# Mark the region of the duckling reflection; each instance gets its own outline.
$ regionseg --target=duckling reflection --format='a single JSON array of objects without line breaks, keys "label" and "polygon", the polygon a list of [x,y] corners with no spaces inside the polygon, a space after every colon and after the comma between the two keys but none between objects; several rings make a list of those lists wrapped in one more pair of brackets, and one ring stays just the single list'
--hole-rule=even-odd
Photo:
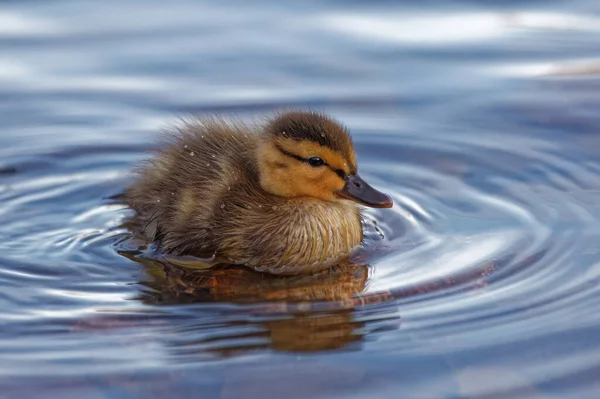
[{"label": "duckling reflection", "polygon": [[[312,302],[335,302],[335,308],[354,305],[357,297],[365,288],[368,277],[368,265],[356,265],[348,259],[328,269],[322,270],[309,275],[281,276],[257,272],[243,266],[220,263],[213,264],[198,262],[184,266],[178,265],[179,259],[170,257],[157,260],[129,257],[145,266],[153,281],[143,283],[153,290],[148,294],[154,297],[143,300],[156,304],[169,304],[203,302],[258,303],[279,301],[292,305]],[[320,306],[328,306],[324,303]]]},{"label": "duckling reflection", "polygon": [[[200,339],[184,338],[172,349],[188,355],[194,351],[222,356],[228,356],[264,348],[296,352],[341,349],[350,349],[362,341],[366,322],[354,320],[356,308],[363,304],[381,302],[392,298],[385,293],[362,298],[358,296],[365,288],[368,278],[368,267],[363,264],[358,265],[348,261],[310,275],[279,276],[257,272],[242,266],[218,264],[206,269],[192,269],[176,265],[170,262],[133,258],[133,259],[143,264],[151,277],[151,281],[142,283],[149,288],[139,299],[152,305],[207,302],[236,303],[255,303],[251,312],[260,311],[262,321],[239,321],[227,326],[224,335]],[[198,318],[198,330],[205,328],[206,320]],[[186,323],[186,331],[193,327]],[[236,333],[241,327],[243,332]]]},{"label": "duckling reflection", "polygon": [[203,331],[203,322],[198,320],[197,325],[186,326],[185,336],[179,336],[177,340],[169,345],[176,356],[189,357],[194,358],[194,355],[205,355],[221,357],[239,356],[251,352],[268,349],[284,352],[305,352],[343,350],[348,351],[361,349],[366,322],[355,320],[354,312],[348,308],[336,311],[324,312],[305,312],[282,315],[272,314],[273,319],[257,323],[233,323],[226,325],[224,330],[219,333],[200,338],[193,334],[189,334],[190,330]]}]

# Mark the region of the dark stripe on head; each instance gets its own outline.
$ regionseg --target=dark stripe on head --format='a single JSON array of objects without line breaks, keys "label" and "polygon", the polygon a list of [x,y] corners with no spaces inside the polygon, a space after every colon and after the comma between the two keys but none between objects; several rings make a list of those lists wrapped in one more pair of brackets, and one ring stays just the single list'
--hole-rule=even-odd
[{"label": "dark stripe on head", "polygon": [[280,146],[277,144],[275,144],[275,147],[283,154],[287,156],[295,159],[301,162],[305,162],[308,163],[308,159],[304,158],[300,156],[290,152],[284,149]]},{"label": "dark stripe on head", "polygon": [[298,141],[311,141],[346,155],[354,151],[353,150],[351,139],[344,127],[329,117],[320,113],[312,112],[293,111],[285,113],[271,121],[268,127],[269,132],[273,135],[284,138],[289,138]]},{"label": "dark stripe on head", "polygon": [[[284,149],[279,145],[275,144],[276,149],[279,151],[283,154],[298,161],[306,163],[310,163],[308,159],[288,151]],[[326,162],[324,161],[323,165],[331,170],[343,180],[345,180],[347,176],[345,172],[341,169],[335,169],[330,165]]]}]

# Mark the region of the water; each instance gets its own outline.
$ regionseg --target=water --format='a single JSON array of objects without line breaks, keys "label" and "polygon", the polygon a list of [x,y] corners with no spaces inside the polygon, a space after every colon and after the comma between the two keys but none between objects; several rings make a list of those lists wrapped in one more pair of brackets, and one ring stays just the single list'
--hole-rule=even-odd
[{"label": "water", "polygon": [[[485,398],[597,398],[600,387],[600,110],[600,11],[596,1],[460,2],[285,2],[198,2],[70,1],[3,1],[0,19],[0,397],[123,398],[193,395],[202,397]],[[156,142],[156,132],[178,116],[192,112],[231,115],[250,120],[280,107],[323,108],[349,126],[355,140],[361,174],[374,185],[392,194],[397,205],[391,210],[369,211],[366,247],[358,259],[328,277],[281,280],[240,270],[207,272],[158,262],[149,248],[140,252],[123,223],[130,214],[116,199],[131,180],[130,170]]]}]

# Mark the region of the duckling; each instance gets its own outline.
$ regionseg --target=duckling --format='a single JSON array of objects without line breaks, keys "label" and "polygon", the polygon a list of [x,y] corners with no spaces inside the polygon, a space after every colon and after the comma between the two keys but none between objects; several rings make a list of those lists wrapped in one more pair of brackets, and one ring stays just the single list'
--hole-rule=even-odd
[{"label": "duckling", "polygon": [[258,271],[276,274],[299,274],[325,269],[347,258],[362,241],[361,206],[388,208],[393,204],[389,196],[376,190],[359,177],[352,141],[345,127],[325,114],[312,111],[288,111],[274,116],[261,125],[251,126],[242,123],[216,119],[188,119],[171,129],[169,141],[155,155],[139,168],[137,179],[125,194],[126,203],[136,212],[131,223],[138,233],[156,242],[161,250],[171,254],[209,257],[216,254],[234,263],[242,263]]}]

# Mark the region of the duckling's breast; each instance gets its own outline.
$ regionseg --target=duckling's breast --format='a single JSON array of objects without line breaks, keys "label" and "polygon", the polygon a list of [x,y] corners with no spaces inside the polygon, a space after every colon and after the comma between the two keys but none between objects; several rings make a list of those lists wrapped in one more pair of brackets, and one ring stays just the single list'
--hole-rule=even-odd
[{"label": "duckling's breast", "polygon": [[[223,252],[229,254],[258,271],[280,274],[292,274],[307,273],[328,268],[347,258],[350,254],[361,242],[363,238],[360,213],[355,205],[344,201],[338,203],[304,199],[294,199],[274,207],[263,207],[256,210],[269,209],[262,215],[256,215],[257,225],[251,226],[250,222],[244,231],[224,240],[225,247]],[[237,249],[244,248],[242,252]]]}]

